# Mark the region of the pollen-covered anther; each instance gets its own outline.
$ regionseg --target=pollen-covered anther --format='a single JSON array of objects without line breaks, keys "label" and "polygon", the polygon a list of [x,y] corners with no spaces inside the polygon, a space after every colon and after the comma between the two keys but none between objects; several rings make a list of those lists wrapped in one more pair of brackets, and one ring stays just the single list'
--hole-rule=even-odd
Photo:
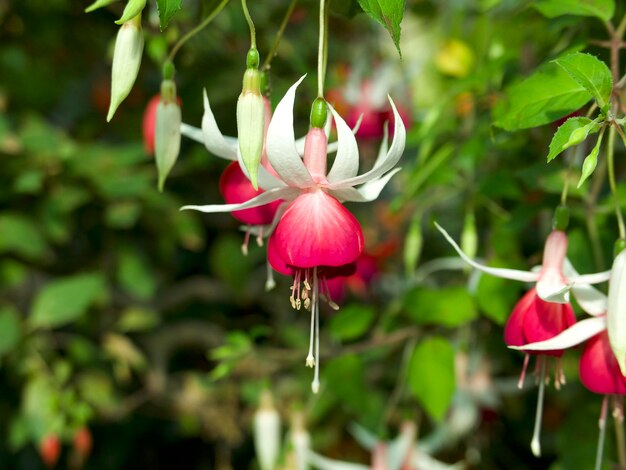
[{"label": "pollen-covered anther", "polygon": [[315,367],[316,361],[312,354],[309,354],[306,359],[306,366],[311,368]]}]

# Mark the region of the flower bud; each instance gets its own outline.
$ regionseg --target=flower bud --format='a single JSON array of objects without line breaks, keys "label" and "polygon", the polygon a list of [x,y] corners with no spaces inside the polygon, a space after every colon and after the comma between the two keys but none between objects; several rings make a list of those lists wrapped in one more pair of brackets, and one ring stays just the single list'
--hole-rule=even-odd
[{"label": "flower bud", "polygon": [[165,180],[171,169],[174,165],[179,155],[181,136],[180,130],[181,122],[181,111],[176,99],[176,90],[175,83],[171,80],[163,80],[161,88],[161,99],[157,108],[156,116],[155,135],[155,155],[158,172],[158,183],[159,191],[163,190]]},{"label": "flower bud", "polygon": [[620,367],[622,375],[626,376],[626,251],[621,251],[615,258],[611,271],[611,276],[609,282],[607,317],[607,329],[611,348]]},{"label": "flower bud", "polygon": [[309,468],[307,462],[308,453],[310,452],[311,443],[310,436],[306,429],[305,424],[304,415],[300,410],[292,414],[291,423],[290,441],[295,455],[297,470],[306,470]]},{"label": "flower bud", "polygon": [[107,118],[107,123],[111,120],[117,109],[122,102],[129,94],[133,86],[137,76],[141,62],[144,40],[141,24],[141,13],[122,25],[117,35],[114,52],[112,67],[111,100]]},{"label": "flower bud", "polygon": [[42,459],[47,468],[53,468],[57,463],[59,459],[61,451],[61,444],[59,439],[57,435],[53,434],[49,434],[43,438],[40,442],[39,447],[39,452]]},{"label": "flower bud", "polygon": [[264,138],[264,116],[265,112],[263,98],[260,91],[260,85],[261,79],[259,71],[253,68],[248,68],[244,74],[243,85],[243,89],[237,104],[237,123],[239,147],[243,163],[247,170],[254,189],[258,189],[257,174],[262,154]]},{"label": "flower bud", "polygon": [[278,459],[280,444],[280,416],[273,404],[272,394],[265,389],[261,396],[259,409],[255,412],[253,426],[255,450],[260,469],[263,470],[274,470]]}]

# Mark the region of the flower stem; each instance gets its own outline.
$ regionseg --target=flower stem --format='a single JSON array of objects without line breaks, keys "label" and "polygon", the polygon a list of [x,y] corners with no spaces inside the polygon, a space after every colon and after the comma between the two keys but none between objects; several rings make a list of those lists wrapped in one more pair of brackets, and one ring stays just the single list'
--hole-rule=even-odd
[{"label": "flower stem", "polygon": [[223,0],[200,24],[190,31],[179,40],[172,49],[168,56],[168,61],[173,62],[174,58],[179,50],[188,40],[194,36],[210,23],[221,11],[226,5],[230,0]]},{"label": "flower stem", "polygon": [[247,0],[242,0],[242,6],[243,12],[249,27],[250,31],[251,48],[256,49],[256,36],[255,27],[250,15],[247,5]]},{"label": "flower stem", "polygon": [[615,431],[619,463],[619,470],[626,470],[626,440],[624,432],[624,424],[623,405],[622,398],[618,396],[614,396],[614,406],[613,413]]},{"label": "flower stem", "polygon": [[547,358],[545,357],[540,357],[537,359],[541,361],[539,380],[539,387],[535,421],[532,440],[531,441],[531,448],[532,452],[535,457],[540,457],[541,455],[540,435],[543,410],[544,395],[545,389],[546,368]]},{"label": "flower stem", "polygon": [[611,125],[609,130],[608,155],[608,175],[609,183],[615,206],[616,217],[618,223],[619,235],[621,239],[626,238],[626,230],[622,213],[620,207],[615,178],[614,157],[615,127]]},{"label": "flower stem", "polygon": [[271,62],[276,53],[284,32],[287,24],[294,10],[298,0],[292,0],[284,16],[280,26],[278,30],[273,44],[261,68],[264,71],[268,71],[270,67]]},{"label": "flower stem", "polygon": [[320,0],[319,25],[319,33],[318,56],[318,97],[323,98],[325,68],[325,60],[326,26],[325,15],[326,11],[325,0]]},{"label": "flower stem", "polygon": [[604,444],[606,433],[606,420],[608,405],[608,395],[605,395],[602,402],[601,409],[600,417],[598,423],[599,428],[599,432],[597,448],[595,465],[594,470],[601,470],[603,455]]}]

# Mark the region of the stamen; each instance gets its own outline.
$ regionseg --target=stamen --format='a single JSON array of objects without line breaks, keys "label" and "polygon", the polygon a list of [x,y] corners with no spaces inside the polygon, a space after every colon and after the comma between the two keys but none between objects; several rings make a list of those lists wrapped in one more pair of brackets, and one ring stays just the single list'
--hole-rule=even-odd
[{"label": "stamen", "polygon": [[535,457],[541,457],[541,451],[540,440],[541,424],[543,409],[544,396],[546,381],[545,383],[546,373],[546,358],[539,356],[537,361],[538,366],[540,362],[540,375],[538,376],[539,384],[538,398],[537,405],[533,435],[531,442],[531,448],[532,452]]},{"label": "stamen", "polygon": [[556,390],[560,390],[562,385],[565,385],[566,381],[565,380],[565,376],[563,370],[561,366],[561,358],[554,358],[554,383]]},{"label": "stamen", "polygon": [[267,278],[266,281],[265,286],[265,290],[268,291],[272,290],[276,285],[276,283],[274,279],[274,274],[270,264],[269,265],[269,261],[266,261]]},{"label": "stamen", "polygon": [[525,354],[525,356],[522,371],[520,375],[520,378],[518,382],[518,388],[521,389],[523,388],[526,374],[529,362],[530,355],[529,354]]},{"label": "stamen", "polygon": [[317,359],[315,364],[314,379],[311,385],[313,394],[318,394],[320,386],[319,377],[320,358],[319,351],[319,312],[318,289],[317,268],[314,268],[313,277],[313,301],[312,312],[314,312],[315,322],[315,355]]},{"label": "stamen", "polygon": [[339,310],[339,306],[332,300],[330,290],[327,279],[324,277],[322,277],[325,293],[326,300],[328,304],[332,309],[336,311]]},{"label": "stamen", "polygon": [[242,254],[245,256],[249,255],[248,254],[248,247],[251,227],[248,224],[245,234],[243,243],[241,247]]},{"label": "stamen", "polygon": [[315,300],[315,291],[314,294],[314,305],[311,311],[310,339],[309,350],[306,360],[306,367],[316,367],[318,361],[316,361],[313,355],[313,349],[315,329]]},{"label": "stamen", "polygon": [[257,244],[260,247],[264,246],[263,245],[263,232],[264,228],[261,224],[261,226],[259,226],[259,230],[256,238]]},{"label": "stamen", "polygon": [[606,433],[606,421],[608,406],[608,395],[605,395],[602,401],[600,417],[598,423],[599,428],[599,432],[597,448],[595,464],[594,470],[601,470],[603,455],[604,444]]}]

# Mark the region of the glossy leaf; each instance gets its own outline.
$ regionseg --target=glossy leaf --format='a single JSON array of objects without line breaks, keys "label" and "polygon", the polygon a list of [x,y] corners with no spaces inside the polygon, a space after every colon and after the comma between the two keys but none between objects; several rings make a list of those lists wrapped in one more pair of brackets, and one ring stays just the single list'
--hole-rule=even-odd
[{"label": "glossy leaf", "polygon": [[615,6],[615,0],[538,0],[533,5],[537,10],[545,16],[551,18],[566,15],[589,16],[593,16],[601,19],[607,21],[613,17]]},{"label": "glossy leaf", "polygon": [[388,31],[399,53],[401,53],[400,48],[400,26],[403,16],[405,4],[405,0],[358,0],[361,7],[369,16],[385,27]]},{"label": "glossy leaf", "polygon": [[413,394],[420,402],[428,413],[437,421],[443,419],[452,399],[455,388],[454,361],[454,352],[449,340],[439,337],[433,337],[420,342],[415,348],[409,364],[408,379],[410,389]]},{"label": "glossy leaf", "polygon": [[47,249],[45,241],[38,228],[30,219],[24,216],[5,212],[0,218],[0,253],[7,252],[16,254],[31,259],[37,259],[43,257]]},{"label": "glossy leaf", "polygon": [[348,341],[362,336],[370,327],[375,317],[374,308],[364,305],[351,304],[340,309],[332,318],[330,325],[330,331],[332,336],[339,340]]},{"label": "glossy leaf", "polygon": [[157,8],[159,16],[160,24],[160,28],[162,32],[166,28],[173,17],[182,7],[182,0],[156,0]]},{"label": "glossy leaf", "polygon": [[73,321],[81,317],[102,292],[105,284],[101,275],[93,273],[94,274],[81,274],[54,281],[48,284],[40,290],[35,299],[31,310],[30,321],[36,327],[56,327]]},{"label": "glossy leaf", "polygon": [[591,94],[560,67],[555,64],[546,64],[526,79],[509,87],[506,93],[506,100],[498,105],[494,112],[495,121],[496,125],[510,131],[543,125],[563,117],[577,110],[590,100]]},{"label": "glossy leaf", "polygon": [[573,79],[587,90],[594,98],[602,110],[606,110],[610,100],[613,86],[611,73],[607,65],[594,56],[589,54],[577,52],[559,58],[553,61],[569,74]]},{"label": "glossy leaf", "polygon": [[476,318],[477,312],[474,301],[465,288],[461,287],[453,287],[434,290],[419,288],[409,292],[405,299],[405,307],[410,317],[416,322],[421,323],[441,325],[449,327],[456,327],[464,324]]},{"label": "glossy leaf", "polygon": [[594,133],[598,131],[601,126],[596,122],[584,117],[572,117],[559,127],[553,137],[549,147],[549,153],[547,159],[548,163],[562,152],[568,148],[582,143],[590,133]]}]

